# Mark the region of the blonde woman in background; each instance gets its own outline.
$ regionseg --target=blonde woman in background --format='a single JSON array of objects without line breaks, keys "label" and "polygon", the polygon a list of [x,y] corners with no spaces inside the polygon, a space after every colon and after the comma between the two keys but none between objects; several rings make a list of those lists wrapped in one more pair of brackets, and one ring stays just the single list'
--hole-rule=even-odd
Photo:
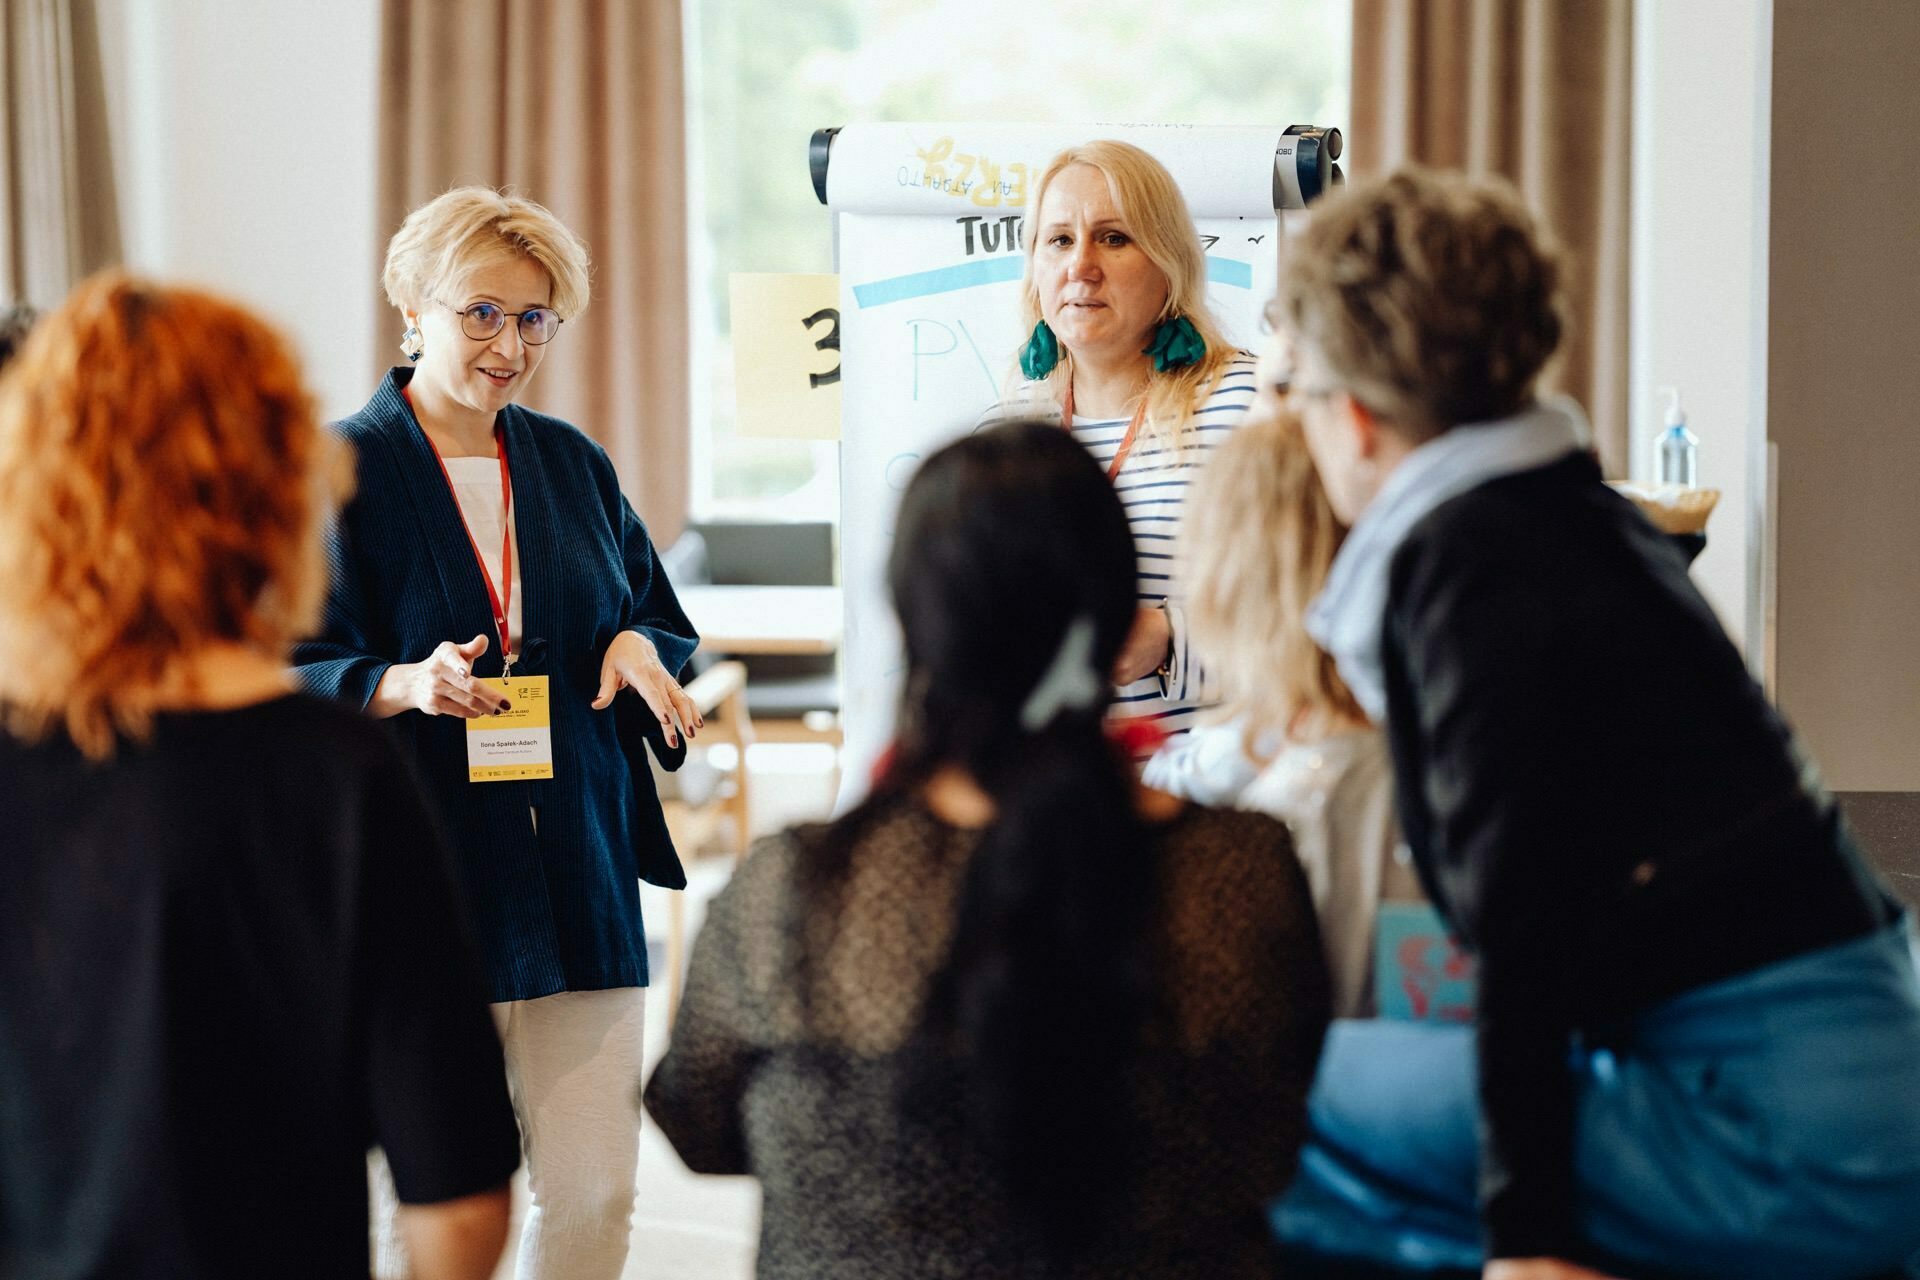
[{"label": "blonde woman in background", "polygon": [[[1190,625],[1195,647],[1218,682],[1230,720],[1200,728],[1148,762],[1147,785],[1278,816],[1289,825],[1312,889],[1332,977],[1335,1014],[1340,1017],[1366,1017],[1375,1011],[1372,968],[1377,907],[1382,900],[1421,900],[1412,868],[1396,856],[1400,843],[1394,816],[1391,768],[1384,739],[1365,716],[1328,657],[1305,632],[1305,610],[1322,585],[1345,530],[1329,507],[1294,415],[1271,403],[1270,412],[1222,445],[1193,488],[1180,545],[1188,571]],[[1271,384],[1263,386],[1262,400],[1275,399]]]},{"label": "blonde woman in background", "polygon": [[326,581],[321,532],[346,481],[343,451],[322,430],[288,343],[245,310],[199,293],[108,275],[89,281],[37,328],[0,384],[0,796],[8,833],[0,868],[0,1275],[52,1280],[134,1275],[333,1280],[367,1273],[367,1147],[385,1147],[404,1203],[398,1217],[422,1280],[485,1280],[501,1253],[518,1141],[474,942],[457,903],[451,858],[408,764],[385,732],[355,712],[292,692],[284,667],[290,644],[315,626]]},{"label": "blonde woman in background", "polygon": [[1186,201],[1167,169],[1138,146],[1099,139],[1054,156],[1033,188],[1025,235],[1026,271],[1022,288],[1022,324],[1030,336],[1020,355],[1020,376],[1006,398],[983,416],[983,425],[1036,416],[1061,422],[1106,470],[1124,506],[1138,554],[1136,621],[1110,675],[1117,686],[1111,715],[1171,734],[1187,731],[1212,693],[1190,655],[1182,594],[1174,571],[1173,544],[1189,484],[1202,459],[1240,423],[1254,397],[1253,356],[1227,343],[1205,300],[1206,258]]}]

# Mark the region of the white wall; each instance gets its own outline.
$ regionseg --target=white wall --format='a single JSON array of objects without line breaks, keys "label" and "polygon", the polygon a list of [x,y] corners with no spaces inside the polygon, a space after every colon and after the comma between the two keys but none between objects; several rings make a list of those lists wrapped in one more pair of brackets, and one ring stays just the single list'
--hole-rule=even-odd
[{"label": "white wall", "polygon": [[99,0],[99,15],[125,261],[131,269],[164,279],[208,285],[259,308],[294,337],[327,418],[358,409],[371,392],[379,338],[369,327],[378,286],[375,212],[379,0]]},{"label": "white wall", "polygon": [[1634,479],[1653,478],[1652,439],[1661,426],[1659,386],[1681,387],[1691,428],[1700,439],[1700,484],[1723,492],[1710,524],[1708,546],[1693,575],[1738,644],[1757,638],[1759,513],[1766,414],[1767,273],[1772,0],[1635,0],[1635,35],[1630,388]]},{"label": "white wall", "polygon": [[[1914,53],[1920,46],[1920,7],[1911,0],[1775,0],[1772,99],[1776,121],[1769,272],[1768,437],[1779,456],[1775,527],[1777,611],[1772,653],[1779,702],[1836,790],[1905,792],[1920,801],[1920,680],[1915,664],[1920,623],[1920,504],[1914,501],[1920,454],[1914,407],[1920,400],[1920,314],[1913,303],[1920,259],[1913,209],[1920,203],[1920,97],[1913,90]],[[1820,130],[1841,126],[1845,157],[1819,149]]]}]

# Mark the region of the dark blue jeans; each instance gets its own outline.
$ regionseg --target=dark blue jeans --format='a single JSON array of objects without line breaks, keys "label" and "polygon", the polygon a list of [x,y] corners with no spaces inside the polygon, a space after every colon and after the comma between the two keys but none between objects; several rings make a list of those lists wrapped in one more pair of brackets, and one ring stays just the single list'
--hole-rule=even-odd
[{"label": "dark blue jeans", "polygon": [[[1593,1249],[1626,1265],[1670,1276],[1740,1276],[1752,1280],[1847,1280],[1920,1262],[1920,989],[1906,925],[1793,959],[1676,998],[1642,1016],[1626,1046],[1574,1054],[1578,1102],[1576,1153],[1581,1220]],[[1477,1166],[1475,1058],[1472,1029],[1407,1023],[1344,1021],[1329,1034],[1310,1105],[1312,1130],[1296,1183],[1271,1211],[1282,1244],[1406,1269],[1475,1268],[1482,1262],[1475,1202]]]}]

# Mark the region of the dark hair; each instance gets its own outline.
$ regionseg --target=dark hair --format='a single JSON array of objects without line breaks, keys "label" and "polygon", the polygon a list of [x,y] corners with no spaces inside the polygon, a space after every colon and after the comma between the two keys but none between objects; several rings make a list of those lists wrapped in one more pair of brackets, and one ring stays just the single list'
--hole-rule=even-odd
[{"label": "dark hair", "polygon": [[[1011,1204],[1046,1245],[1063,1252],[1084,1244],[1133,1162],[1124,1082],[1149,1012],[1152,906],[1157,888],[1154,838],[1135,810],[1130,766],[1102,730],[1110,693],[1106,678],[1137,612],[1134,544],[1121,503],[1099,465],[1057,424],[1019,421],[965,438],[931,455],[912,480],[902,501],[887,577],[908,653],[908,675],[894,760],[870,804],[885,804],[949,764],[967,771],[996,807],[965,874],[950,957],[932,982],[906,1105],[959,1105],[984,1154],[1003,1175]],[[1022,727],[1022,710],[1079,618],[1091,622],[1092,705],[1062,710],[1037,729]]]},{"label": "dark hair", "polygon": [[4,369],[24,343],[26,336],[38,316],[32,307],[22,304],[0,310],[0,369]]}]

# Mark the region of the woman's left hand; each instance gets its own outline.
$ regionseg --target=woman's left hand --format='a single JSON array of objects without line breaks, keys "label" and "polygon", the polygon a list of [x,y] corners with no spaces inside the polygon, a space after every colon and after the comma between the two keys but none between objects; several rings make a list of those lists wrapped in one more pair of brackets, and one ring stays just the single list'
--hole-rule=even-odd
[{"label": "woman's left hand", "polygon": [[609,645],[602,666],[599,691],[591,706],[597,710],[609,707],[620,689],[631,688],[637,692],[661,724],[667,747],[679,746],[675,722],[684,727],[687,737],[692,738],[705,722],[691,700],[663,666],[651,641],[636,631],[622,630]]},{"label": "woman's left hand", "polygon": [[1517,1259],[1500,1259],[1488,1262],[1483,1271],[1483,1280],[1612,1280],[1607,1275],[1554,1258],[1521,1258]]},{"label": "woman's left hand", "polygon": [[1119,686],[1124,686],[1154,673],[1166,662],[1171,643],[1172,633],[1166,610],[1157,607],[1141,608],[1112,669],[1112,681]]}]

